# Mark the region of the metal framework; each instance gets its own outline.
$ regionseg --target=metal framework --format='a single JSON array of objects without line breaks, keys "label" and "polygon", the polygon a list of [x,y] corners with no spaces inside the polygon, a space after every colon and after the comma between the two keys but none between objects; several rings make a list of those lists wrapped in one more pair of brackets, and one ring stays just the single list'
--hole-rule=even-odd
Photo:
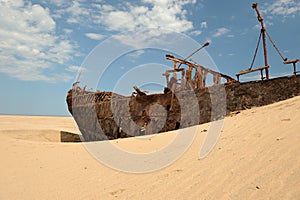
[{"label": "metal framework", "polygon": [[[181,72],[181,88],[193,87],[191,88],[194,89],[201,89],[207,87],[206,83],[206,79],[208,74],[212,74],[213,76],[214,85],[222,84],[221,83],[221,78],[225,79],[226,83],[224,84],[229,84],[233,82],[237,82],[236,80],[229,76],[210,69],[203,66],[197,63],[192,63],[188,61],[177,58],[171,55],[166,55],[166,59],[168,60],[172,60],[174,63],[174,69],[172,70],[168,70],[162,75],[166,77],[167,86],[171,89],[173,84],[174,84],[174,77],[176,80],[176,72]],[[180,67],[183,64],[189,67],[188,68],[187,71],[186,69],[177,67],[178,62]],[[173,77],[169,80],[170,73],[173,73]],[[194,77],[192,77],[193,71],[194,68],[195,70]]]},{"label": "metal framework", "polygon": [[295,60],[285,61],[284,64],[293,64],[293,68],[294,72],[293,71],[294,76],[297,76],[297,73],[299,73],[299,71],[297,71],[296,66],[296,62],[297,64],[300,60],[298,59],[293,59]]},{"label": "metal framework", "polygon": [[[263,18],[258,9],[258,4],[253,2],[252,7],[255,11],[256,11],[258,20],[259,21],[261,25],[261,29],[260,34],[256,48],[253,59],[251,65],[247,70],[243,70],[236,74],[238,80],[239,82],[239,78],[241,74],[242,75],[258,71],[260,71],[262,80],[267,79],[268,81],[269,77],[269,69],[270,67],[268,63],[268,58],[266,40],[266,36],[272,44],[283,61],[284,64],[293,64],[294,71],[294,75],[296,76],[298,72],[296,70],[296,63],[300,61],[298,59],[287,61],[287,58],[284,57],[269,34],[266,30],[264,23]],[[261,39],[263,42],[264,62],[264,66],[256,69],[252,69],[258,50],[260,43]],[[263,72],[265,70],[266,77],[264,77]]]},{"label": "metal framework", "polygon": [[[266,31],[265,26],[263,20],[263,18],[258,9],[258,5],[257,3],[253,3],[252,6],[253,10],[254,8],[256,12],[258,17],[258,21],[260,22],[261,26],[261,30],[257,45],[255,52],[254,57],[252,61],[251,65],[247,70],[243,70],[236,74],[238,81],[241,74],[242,75],[250,73],[257,71],[260,71],[261,73],[261,77],[262,81],[264,79],[263,72],[265,70],[267,81],[269,78],[269,68],[267,51],[266,42]],[[252,69],[257,53],[260,42],[261,38],[263,42],[264,60],[264,66],[256,69]]]}]

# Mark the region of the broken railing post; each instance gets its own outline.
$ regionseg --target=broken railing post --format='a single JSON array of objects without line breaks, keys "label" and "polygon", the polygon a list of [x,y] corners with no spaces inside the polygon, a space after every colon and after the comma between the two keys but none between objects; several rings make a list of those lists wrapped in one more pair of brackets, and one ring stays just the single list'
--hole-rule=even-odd
[{"label": "broken railing post", "polygon": [[294,72],[293,71],[294,76],[298,76],[297,75],[296,63],[300,61],[299,59],[293,59],[295,60],[285,61],[284,64],[293,64],[293,68]]}]

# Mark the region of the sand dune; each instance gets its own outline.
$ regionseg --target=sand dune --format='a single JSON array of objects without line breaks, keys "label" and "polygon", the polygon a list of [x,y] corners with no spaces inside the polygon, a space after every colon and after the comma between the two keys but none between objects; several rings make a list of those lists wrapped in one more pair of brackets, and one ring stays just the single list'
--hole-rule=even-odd
[{"label": "sand dune", "polygon": [[[59,141],[60,131],[77,132],[73,119],[69,117],[37,117],[15,116],[0,116],[0,150],[1,160],[0,199],[299,199],[300,193],[300,96],[291,99],[263,107],[246,110],[228,117],[224,121],[224,126],[220,137],[215,147],[205,159],[199,159],[199,151],[208,129],[211,124],[204,124],[197,127],[197,134],[192,144],[184,154],[178,160],[168,167],[151,173],[139,174],[126,173],[111,169],[97,161],[86,149],[83,143],[63,143]],[[125,151],[143,153],[156,151],[168,144],[175,138],[178,131],[139,138],[133,138],[111,141],[112,144]],[[190,129],[185,129],[186,135]]]}]

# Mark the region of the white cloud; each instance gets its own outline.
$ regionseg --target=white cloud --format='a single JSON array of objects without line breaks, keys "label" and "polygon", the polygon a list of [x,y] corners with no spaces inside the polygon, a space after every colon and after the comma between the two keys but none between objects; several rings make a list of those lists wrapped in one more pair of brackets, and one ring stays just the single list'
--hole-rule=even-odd
[{"label": "white cloud", "polygon": [[[93,14],[93,7],[95,8],[94,9],[98,9],[93,5],[97,5],[95,4],[89,4],[91,3],[84,4],[85,0],[74,0],[70,1],[66,0],[51,0],[52,3],[56,4],[58,8],[52,11],[54,13],[51,13],[54,18],[66,18],[64,19],[67,23],[72,24],[85,24],[83,25],[89,24],[94,13]],[[85,22],[89,21],[89,23]]]},{"label": "white cloud", "polygon": [[196,30],[194,31],[193,31],[189,34],[197,36],[202,34],[202,31]]},{"label": "white cloud", "polygon": [[70,34],[74,31],[71,29],[64,29],[64,31],[66,34]]},{"label": "white cloud", "polygon": [[55,4],[53,5],[61,6],[67,3],[67,0],[50,0],[50,3]]},{"label": "white cloud", "polygon": [[66,9],[65,8],[65,12],[71,14],[71,15],[67,20],[67,22],[72,24],[73,23],[80,23],[83,21],[81,20],[84,16],[88,16],[90,13],[81,3],[75,0],[73,0],[71,6]]},{"label": "white cloud", "polygon": [[5,73],[12,77],[23,80],[39,80],[52,82],[58,80],[68,80],[71,78],[66,74],[60,74],[54,70],[54,65],[64,64],[71,59],[74,52],[74,47],[69,40],[62,39],[56,35],[56,23],[51,17],[48,9],[38,5],[24,4],[22,0],[13,1],[0,0],[0,39],[1,37],[0,46],[0,72]]},{"label": "white cloud", "polygon": [[[87,1],[81,0],[73,0],[71,3],[69,2],[67,7],[59,9],[53,16],[59,17],[65,16],[68,24],[78,24],[94,28],[95,26],[99,26],[106,31],[115,33],[135,31],[145,29],[157,29],[159,33],[156,31],[149,31],[143,39],[149,39],[149,37],[156,36],[167,30],[182,33],[186,33],[194,29],[192,21],[187,19],[187,11],[183,6],[190,4],[195,4],[196,0],[141,0],[138,5],[132,3],[128,1],[119,3],[113,5],[103,1],[97,2],[94,0],[88,4]],[[129,45],[133,45],[138,46],[138,44],[145,41],[140,38],[135,38],[130,41],[123,41],[124,37],[120,35],[114,39],[119,39],[120,41]],[[96,39],[95,35],[89,35],[86,37]],[[200,34],[200,32],[193,32],[193,34]]]},{"label": "white cloud", "polygon": [[96,40],[100,40],[104,38],[104,35],[100,34],[92,33],[86,33],[85,36],[91,39]]},{"label": "white cloud", "polygon": [[72,65],[73,66],[69,66],[67,69],[68,71],[73,72],[83,71],[87,69],[80,66],[76,66]]},{"label": "white cloud", "polygon": [[204,28],[202,29],[206,28],[205,29],[208,28],[207,22],[206,21],[202,21],[204,22],[201,22],[201,28]]},{"label": "white cloud", "polygon": [[273,15],[277,15],[285,17],[292,16],[293,16],[300,12],[300,3],[299,1],[291,0],[276,0],[275,2],[271,4],[267,3],[265,4],[267,8],[262,11],[263,13],[267,13]]},{"label": "white cloud", "polygon": [[132,52],[129,54],[127,55],[129,56],[135,59],[136,59],[141,56],[141,55],[145,53],[145,50],[137,50],[133,52]]},{"label": "white cloud", "polygon": [[132,31],[139,28],[157,28],[162,27],[165,29],[170,29],[179,32],[184,32],[192,29],[193,25],[191,21],[187,20],[186,15],[187,11],[182,6],[189,4],[194,4],[196,0],[150,0],[143,0],[144,5],[135,5],[128,3],[123,6],[122,9],[119,9],[110,5],[103,5],[101,10],[99,14],[98,22],[106,26],[108,30],[115,31]]},{"label": "white cloud", "polygon": [[24,5],[24,4],[23,0],[16,0],[12,1],[6,0],[1,0],[0,3],[0,5],[7,5],[13,7],[20,7]]},{"label": "white cloud", "polygon": [[[187,10],[185,10],[184,6],[190,4],[194,4],[196,0],[142,0],[139,5],[137,5],[127,2],[120,5],[113,6],[108,4],[104,5],[101,5],[101,9],[97,12],[93,14],[93,22],[104,26],[106,30],[113,32],[124,32],[125,35],[120,34],[114,38],[125,44],[136,47],[146,43],[150,40],[161,35],[171,31],[182,33],[186,33],[189,31],[193,30],[193,23],[187,19]],[[133,35],[129,38],[126,32],[132,32],[139,31],[142,30],[150,30],[145,32],[146,34],[141,37],[135,38]],[[195,34],[200,34],[200,32],[192,32]]]},{"label": "white cloud", "polygon": [[213,33],[212,37],[219,37],[225,35],[230,32],[230,30],[224,27],[220,28],[218,28],[214,34]]}]

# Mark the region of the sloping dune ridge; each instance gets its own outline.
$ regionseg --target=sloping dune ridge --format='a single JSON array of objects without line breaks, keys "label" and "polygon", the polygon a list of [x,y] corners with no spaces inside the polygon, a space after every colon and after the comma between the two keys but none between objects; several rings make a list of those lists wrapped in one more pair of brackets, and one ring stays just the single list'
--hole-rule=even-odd
[{"label": "sloping dune ridge", "polygon": [[[86,149],[83,143],[66,143],[60,142],[60,131],[77,132],[73,119],[67,117],[0,116],[0,154],[1,158],[0,171],[0,199],[159,199],[278,199],[300,199],[300,96],[294,98],[262,107],[258,107],[232,114],[224,119],[224,127],[216,145],[207,157],[199,160],[199,150],[211,123],[198,125],[196,136],[192,144],[180,158],[168,167],[151,173],[137,174],[126,173],[112,169],[98,162]],[[168,144],[178,133],[174,131],[141,138],[129,138],[109,141],[123,150],[141,153],[156,151]],[[182,130],[188,134],[189,129]]]}]

